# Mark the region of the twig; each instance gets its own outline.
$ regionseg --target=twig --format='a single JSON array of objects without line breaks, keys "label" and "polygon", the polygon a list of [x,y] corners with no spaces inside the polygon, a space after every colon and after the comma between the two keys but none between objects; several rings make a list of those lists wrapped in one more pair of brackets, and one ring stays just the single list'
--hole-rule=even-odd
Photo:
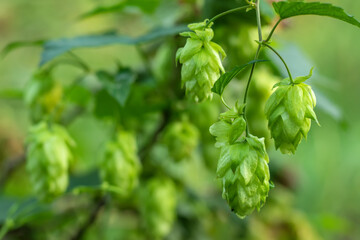
[{"label": "twig", "polygon": [[82,238],[88,229],[96,220],[102,208],[105,206],[106,202],[106,196],[103,196],[97,203],[91,212],[88,219],[85,221],[83,225],[79,228],[71,239],[72,240],[78,240],[82,239]]}]

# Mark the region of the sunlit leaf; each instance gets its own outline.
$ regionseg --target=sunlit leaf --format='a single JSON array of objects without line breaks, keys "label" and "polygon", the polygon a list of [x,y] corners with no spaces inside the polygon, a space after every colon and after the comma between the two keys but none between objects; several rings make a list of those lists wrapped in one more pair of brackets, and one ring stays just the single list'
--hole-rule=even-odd
[{"label": "sunlit leaf", "polygon": [[234,77],[247,67],[250,65],[254,64],[252,63],[263,62],[267,60],[255,60],[234,68],[230,71],[225,73],[217,80],[212,89],[212,93],[213,92],[221,96],[223,93],[226,87],[231,81]]},{"label": "sunlit leaf", "polygon": [[163,37],[175,35],[187,29],[187,27],[183,25],[165,28],[161,28],[153,30],[146,34],[139,37],[134,38],[127,36],[123,36],[115,34],[90,35],[86,36],[82,36],[71,38],[67,38],[47,41],[44,45],[44,49],[41,57],[40,66],[43,65],[64,53],[77,48],[90,47],[99,47],[117,44],[134,45],[152,41]]},{"label": "sunlit leaf", "polygon": [[102,83],[105,88],[111,96],[115,98],[120,105],[124,106],[128,97],[130,92],[131,86],[134,83],[136,76],[133,72],[128,69],[123,69],[118,72],[114,77],[110,74],[103,71],[98,72],[97,75],[99,79]]},{"label": "sunlit leaf", "polygon": [[326,16],[334,18],[348,23],[356,26],[360,28],[360,22],[352,16],[347,13],[341,8],[328,3],[312,2],[294,2],[283,1],[279,2],[273,2],[273,6],[276,12],[280,17],[282,19],[290,18],[290,17],[302,15],[315,15]]}]

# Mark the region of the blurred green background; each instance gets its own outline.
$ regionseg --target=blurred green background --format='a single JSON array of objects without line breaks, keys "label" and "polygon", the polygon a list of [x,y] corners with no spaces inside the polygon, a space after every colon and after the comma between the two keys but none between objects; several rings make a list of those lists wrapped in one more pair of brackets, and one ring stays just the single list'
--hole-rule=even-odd
[{"label": "blurred green background", "polygon": [[[294,156],[281,156],[271,148],[270,155],[277,159],[276,164],[289,170],[287,178],[294,182],[293,208],[305,215],[313,229],[324,239],[360,239],[360,176],[358,172],[360,168],[360,90],[360,32],[358,28],[332,19],[313,16],[295,17],[286,22],[274,36],[274,41],[278,43],[280,51],[288,62],[293,75],[306,75],[311,66],[315,66],[315,70],[323,78],[317,84],[315,76],[310,82],[316,87],[321,87],[342,112],[327,106],[339,118],[335,119],[320,110],[318,117],[322,127],[313,125],[307,140],[302,143]],[[118,2],[114,0],[65,0],[61,1],[51,0],[0,0],[0,47],[4,47],[8,42],[44,39],[54,39],[115,30],[125,35],[136,36],[158,25],[170,25],[180,16],[186,16],[190,8],[177,8],[176,1],[166,1],[155,13],[145,16],[132,9],[120,14],[108,14],[81,20],[80,15],[100,5],[109,5]],[[19,100],[0,99],[0,142],[1,146],[0,159],[16,157],[24,151],[22,143],[30,123],[26,107]],[[26,82],[35,71],[40,60],[41,48],[31,47],[16,50],[0,61],[0,89],[23,89]],[[79,164],[77,171],[81,173],[93,168],[96,163],[96,150],[107,137],[112,129],[87,114],[68,127],[76,140],[84,142],[78,146],[79,155],[91,161]],[[87,48],[75,50],[93,69],[111,69],[116,67],[115,59],[125,66],[137,69],[142,69],[142,58],[134,46],[125,46],[117,45],[98,48]],[[12,176],[16,181],[7,183],[3,191],[5,195],[16,197],[30,195],[31,189],[22,170]],[[360,2],[348,0],[322,0],[342,7],[360,20]],[[66,84],[70,84],[70,79],[81,76],[81,71],[73,68],[60,67],[55,71],[56,78]],[[191,1],[200,9],[207,1]],[[7,210],[0,206],[0,214],[6,215]],[[300,51],[306,58],[306,62],[295,52]],[[212,239],[233,239],[231,238],[217,238]],[[256,228],[256,221],[252,226]],[[274,239],[265,237],[261,239]],[[311,239],[306,237],[298,239]],[[91,132],[85,131],[92,128]]]}]

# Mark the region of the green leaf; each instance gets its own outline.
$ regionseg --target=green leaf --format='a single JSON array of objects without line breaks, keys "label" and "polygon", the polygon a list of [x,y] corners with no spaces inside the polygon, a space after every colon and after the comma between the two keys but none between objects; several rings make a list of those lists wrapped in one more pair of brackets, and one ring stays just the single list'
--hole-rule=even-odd
[{"label": "green leaf", "polygon": [[140,9],[145,13],[153,13],[159,5],[160,1],[161,0],[145,0],[147,1],[141,0],[127,0],[129,1],[124,1],[113,5],[107,6],[101,6],[94,9],[86,13],[81,15],[80,18],[83,19],[103,14],[111,13],[120,12],[127,6],[132,7],[136,7]]},{"label": "green leaf", "polygon": [[4,47],[2,51],[1,52],[2,57],[4,57],[11,52],[19,48],[33,46],[41,46],[46,42],[43,40],[38,40],[34,41],[19,41],[10,43]]},{"label": "green leaf", "polygon": [[304,82],[312,77],[313,73],[313,71],[314,67],[312,67],[310,71],[309,75],[305,76],[297,77],[294,79],[294,83],[298,83],[297,84]]},{"label": "green leaf", "polygon": [[92,94],[90,90],[83,86],[79,85],[75,85],[68,89],[67,90],[65,94],[67,101],[69,101],[71,103],[84,107],[89,103],[92,97]]},{"label": "green leaf", "polygon": [[34,198],[28,198],[21,200],[15,198],[11,198],[4,196],[0,196],[0,223],[3,224],[9,216],[9,212],[13,205],[17,205],[17,206],[14,212],[10,213],[10,217],[14,219],[17,227],[30,221],[42,214],[50,213],[51,210],[49,205],[38,201]]},{"label": "green leaf", "polygon": [[356,26],[360,28],[360,22],[352,16],[348,14],[341,8],[328,3],[312,2],[294,2],[283,1],[279,2],[273,2],[273,6],[276,12],[280,17],[282,19],[290,18],[290,17],[302,15],[315,15],[326,16],[334,18],[348,23]]},{"label": "green leaf", "polygon": [[153,30],[146,34],[139,37],[133,38],[127,36],[123,36],[112,33],[108,34],[96,35],[81,36],[73,38],[64,39],[52,40],[45,42],[43,52],[41,57],[40,66],[43,65],[64,53],[77,48],[90,47],[98,47],[116,44],[134,45],[149,42],[163,37],[172,36],[184,31],[188,28],[184,25],[180,25],[166,28],[161,28]]},{"label": "green leaf", "polygon": [[220,76],[221,77],[217,80],[212,89],[212,93],[213,92],[221,96],[222,96],[223,93],[226,87],[234,77],[238,74],[248,66],[258,62],[264,62],[268,60],[253,60],[243,65],[235,67],[231,71],[227,72]]},{"label": "green leaf", "polygon": [[131,87],[131,85],[135,82],[136,76],[131,70],[127,69],[122,69],[114,76],[106,72],[102,71],[98,72],[97,75],[99,79],[102,83],[105,88],[110,95],[115,98],[120,105],[124,106],[129,95]]},{"label": "green leaf", "polygon": [[96,117],[101,119],[106,118],[112,118],[116,119],[120,116],[121,108],[119,104],[116,99],[110,95],[106,89],[101,89],[100,91],[96,93],[95,97],[95,101],[94,114]]}]

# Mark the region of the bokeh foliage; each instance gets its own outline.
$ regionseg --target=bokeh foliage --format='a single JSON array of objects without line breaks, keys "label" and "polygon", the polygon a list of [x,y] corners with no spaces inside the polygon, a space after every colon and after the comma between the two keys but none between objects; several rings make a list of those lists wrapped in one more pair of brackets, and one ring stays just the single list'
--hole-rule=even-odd
[{"label": "bokeh foliage", "polygon": [[[41,1],[9,0],[0,3],[0,31],[4,37],[0,41],[2,46],[13,40],[36,41],[34,45],[44,44],[41,40],[56,39],[45,43],[44,49],[54,51],[47,55],[39,48],[14,49],[1,63],[0,139],[1,167],[4,171],[21,160],[24,151],[23,142],[28,127],[43,115],[44,109],[33,109],[22,102],[32,77],[36,75],[41,56],[53,59],[42,67],[52,69],[51,76],[53,82],[47,89],[60,84],[62,88],[60,103],[52,117],[58,122],[65,125],[76,143],[75,158],[70,167],[70,184],[66,194],[51,204],[35,201],[25,167],[21,164],[5,179],[1,179],[0,218],[3,229],[9,230],[6,239],[75,239],[91,217],[89,213],[100,208],[97,217],[82,235],[83,239],[149,239],[152,233],[145,231],[148,219],[143,216],[142,201],[146,200],[146,188],[154,178],[170,178],[175,182],[177,203],[175,217],[169,215],[166,219],[176,218],[167,239],[323,239],[355,238],[359,236],[360,210],[358,206],[360,180],[357,176],[359,150],[360,116],[357,105],[358,101],[360,48],[353,42],[360,37],[360,33],[349,26],[333,20],[305,17],[284,22],[274,39],[295,75],[305,75],[311,66],[316,65],[316,73],[311,83],[318,97],[318,112],[322,127],[314,127],[306,143],[301,145],[296,157],[288,158],[270,150],[274,148],[266,126],[265,117],[259,106],[263,106],[271,91],[271,86],[285,75],[281,64],[275,60],[271,52],[264,52],[262,58],[271,59],[272,63],[262,63],[259,67],[250,90],[248,111],[251,131],[266,139],[266,144],[270,151],[272,179],[276,186],[262,212],[241,220],[232,213],[221,196],[219,185],[215,179],[216,164],[219,153],[208,130],[222,110],[219,98],[215,97],[213,101],[195,105],[186,99],[181,89],[179,70],[175,65],[175,50],[185,42],[176,34],[184,29],[184,24],[203,20],[225,10],[241,5],[246,1],[186,0],[117,1],[113,0],[93,1]],[[104,189],[100,187],[98,168],[106,143],[119,128],[136,132],[143,169],[139,185],[130,198],[116,198],[113,194],[103,195]],[[223,46],[228,56],[224,63],[226,69],[241,65],[252,59],[256,48],[256,27],[253,13],[229,15],[214,24],[215,41]],[[161,133],[154,139],[154,133],[179,122],[189,122],[197,128],[198,144],[192,143],[189,150],[192,154],[179,162],[169,146]],[[242,97],[247,72],[243,71],[226,89],[228,101],[234,102]],[[274,15],[269,4],[263,3],[263,20],[265,31],[270,29]],[[64,43],[63,37],[70,37],[72,42],[85,48],[72,49],[73,56],[55,47]],[[358,17],[360,4],[355,1],[335,1],[330,1],[351,10]],[[172,199],[166,199],[168,206],[172,206]],[[175,191],[163,190],[159,195]],[[100,45],[105,42],[107,46],[92,48]],[[51,104],[54,100],[44,99]],[[147,33],[155,31],[155,36]]]}]

